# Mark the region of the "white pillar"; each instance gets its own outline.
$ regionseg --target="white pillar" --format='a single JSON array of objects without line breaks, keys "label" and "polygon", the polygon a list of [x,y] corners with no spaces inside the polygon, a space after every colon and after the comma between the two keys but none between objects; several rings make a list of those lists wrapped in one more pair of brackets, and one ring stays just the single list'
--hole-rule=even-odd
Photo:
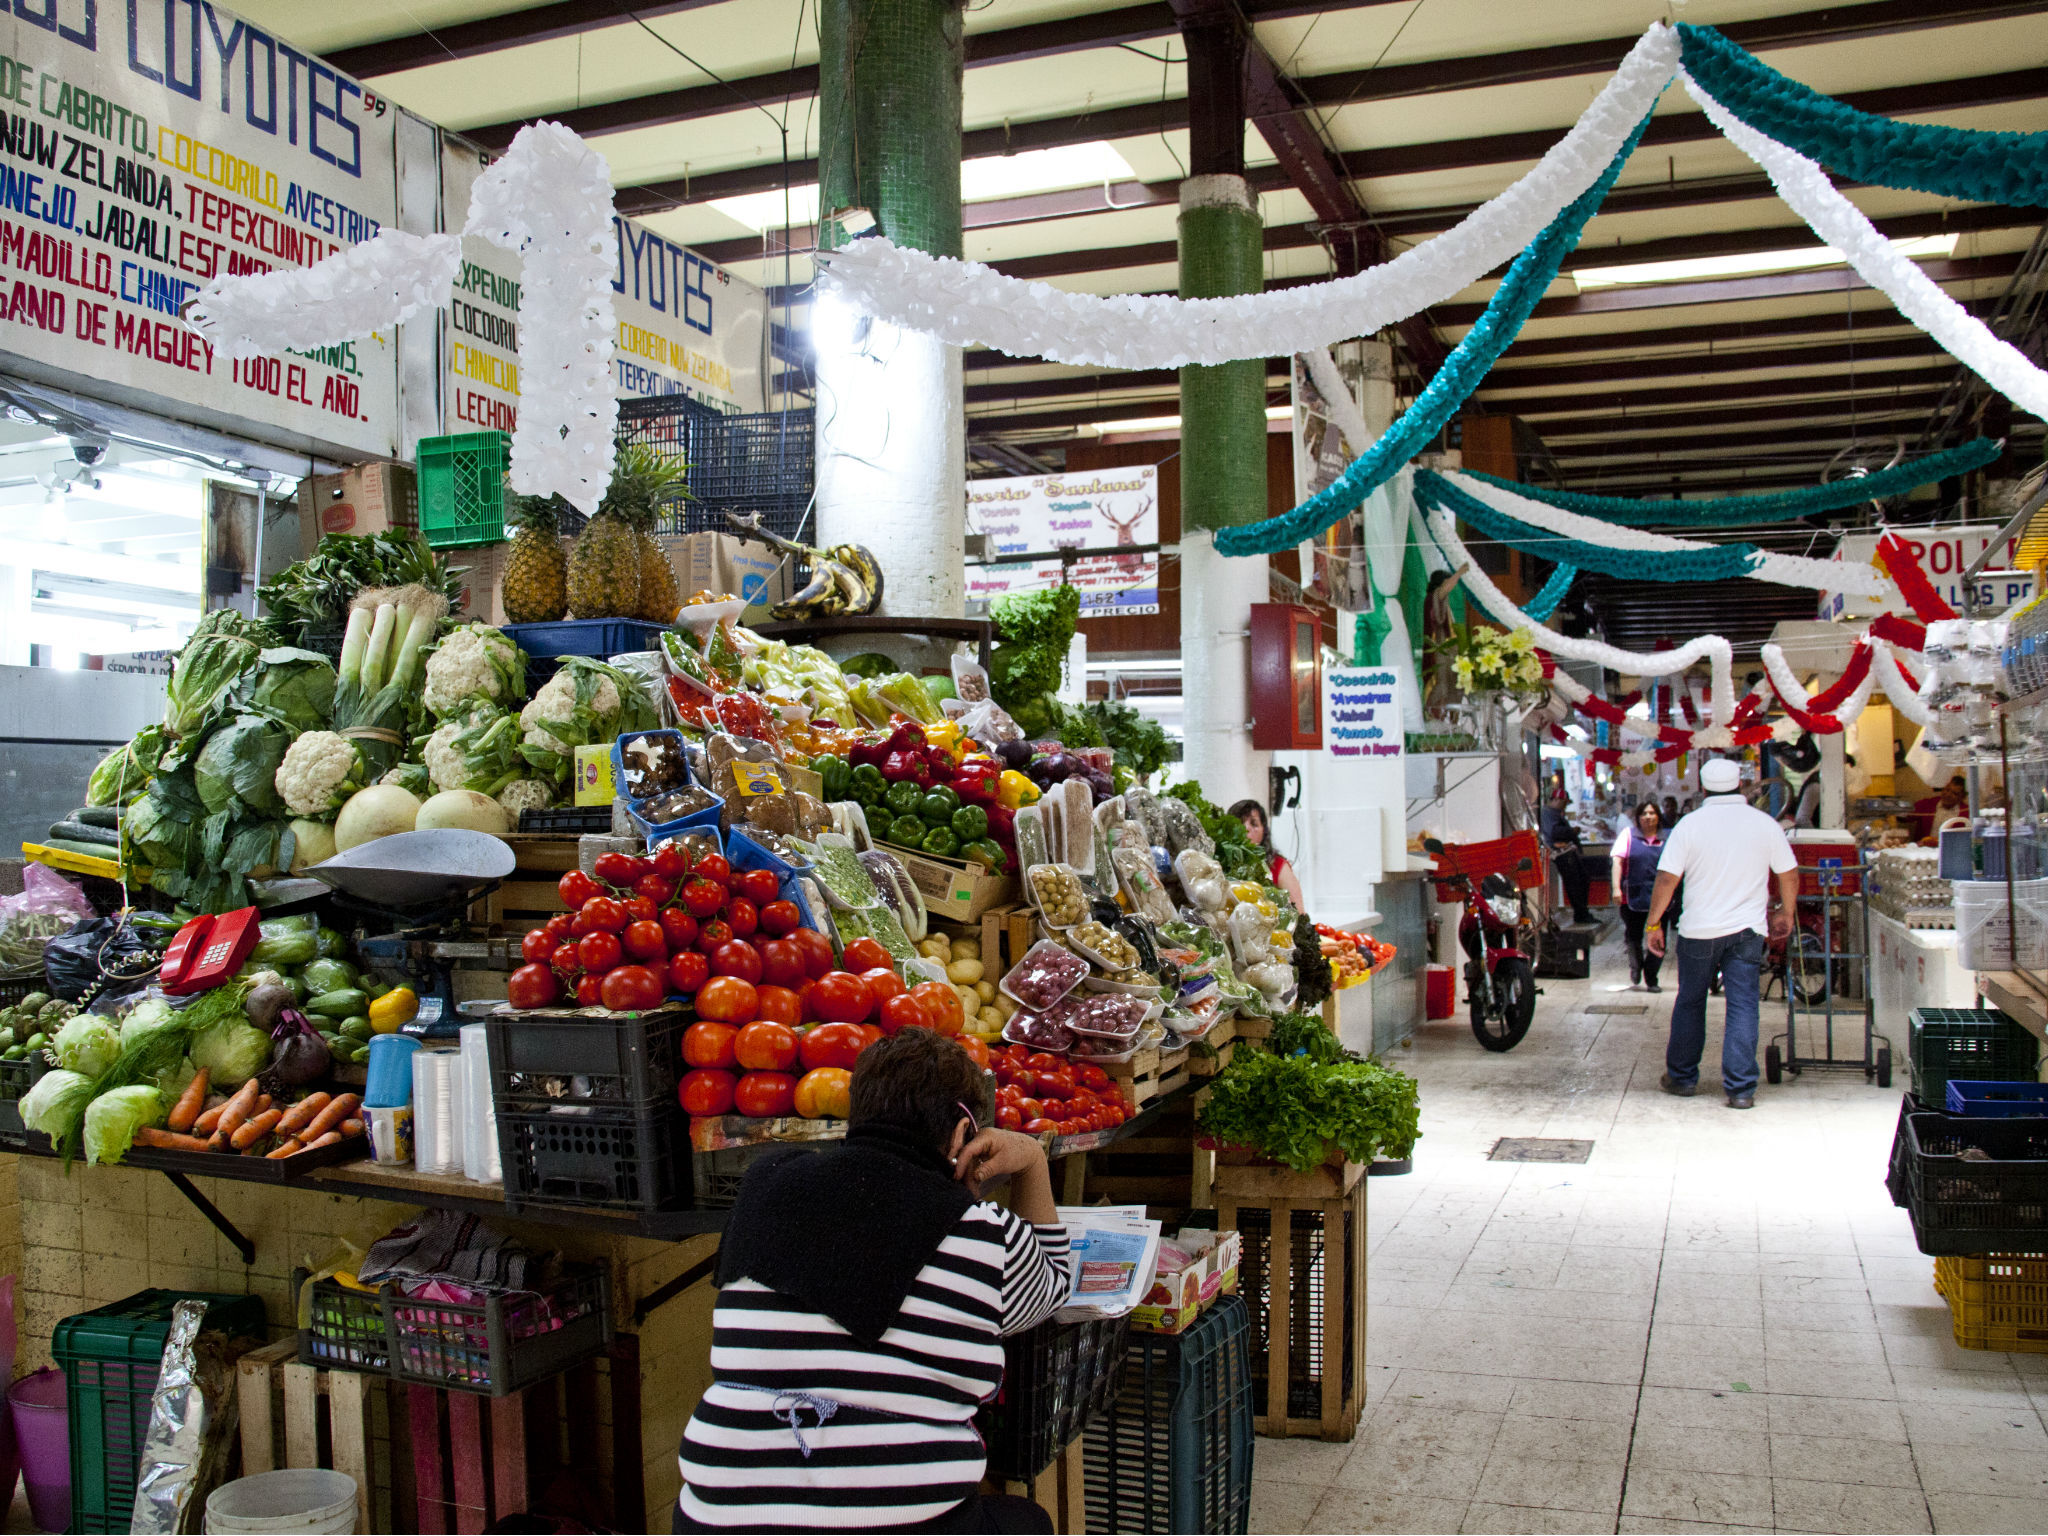
[{"label": "white pillar", "polygon": [[816,543],[860,543],[872,552],[885,573],[882,613],[905,617],[960,617],[964,611],[965,450],[961,355],[959,348],[864,317],[826,296],[814,308],[817,396]]},{"label": "white pillar", "polygon": [[1186,776],[1199,780],[1208,799],[1221,808],[1247,796],[1266,803],[1269,755],[1251,749],[1247,635],[1251,605],[1269,600],[1268,561],[1264,556],[1226,557],[1217,553],[1209,530],[1184,531],[1180,545],[1185,757]]}]

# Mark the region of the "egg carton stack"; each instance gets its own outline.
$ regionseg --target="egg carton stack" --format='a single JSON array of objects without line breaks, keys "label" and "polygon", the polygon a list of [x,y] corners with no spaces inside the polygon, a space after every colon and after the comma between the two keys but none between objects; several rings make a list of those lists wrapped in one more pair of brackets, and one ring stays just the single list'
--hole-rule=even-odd
[{"label": "egg carton stack", "polygon": [[1875,855],[1873,908],[1912,928],[1943,929],[1955,927],[1953,886],[1939,875],[1939,854],[1937,849],[1909,846],[1882,850]]}]

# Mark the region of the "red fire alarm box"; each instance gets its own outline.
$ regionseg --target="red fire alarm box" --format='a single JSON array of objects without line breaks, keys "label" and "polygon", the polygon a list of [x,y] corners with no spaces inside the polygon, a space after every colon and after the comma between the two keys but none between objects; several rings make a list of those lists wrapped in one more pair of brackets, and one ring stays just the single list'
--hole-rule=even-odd
[{"label": "red fire alarm box", "polygon": [[1253,604],[1250,610],[1249,641],[1249,699],[1252,715],[1252,745],[1258,750],[1311,750],[1323,747],[1320,677],[1320,618],[1311,608],[1283,604]]}]

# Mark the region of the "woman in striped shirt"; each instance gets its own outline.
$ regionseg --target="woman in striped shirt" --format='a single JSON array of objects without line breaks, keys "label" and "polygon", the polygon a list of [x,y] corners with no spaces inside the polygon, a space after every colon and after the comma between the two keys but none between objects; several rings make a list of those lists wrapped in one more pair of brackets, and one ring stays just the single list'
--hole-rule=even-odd
[{"label": "woman in striped shirt", "polygon": [[[686,1428],[679,1459],[684,1485],[675,1516],[677,1531],[1048,1531],[1050,1519],[1028,1500],[979,1496],[987,1458],[972,1417],[1002,1384],[1003,1337],[1030,1328],[1056,1311],[1068,1293],[1068,1235],[1058,1221],[1042,1147],[1032,1138],[991,1128],[989,1079],[958,1044],[928,1030],[906,1030],[864,1050],[854,1071],[847,1139],[832,1150],[765,1153],[748,1172],[722,1241],[711,1354],[713,1381]],[[983,1183],[1006,1173],[1012,1177],[1011,1211],[977,1200]]]}]

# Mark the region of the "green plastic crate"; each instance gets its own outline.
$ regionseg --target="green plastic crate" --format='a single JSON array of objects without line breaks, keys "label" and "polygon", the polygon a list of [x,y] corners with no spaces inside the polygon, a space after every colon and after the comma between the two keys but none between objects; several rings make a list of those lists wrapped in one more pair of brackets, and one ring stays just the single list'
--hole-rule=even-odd
[{"label": "green plastic crate", "polygon": [[420,530],[429,545],[437,548],[470,547],[504,541],[504,479],[509,457],[509,436],[501,431],[484,432],[420,438],[417,449]]},{"label": "green plastic crate", "polygon": [[1950,1078],[1969,1080],[2028,1080],[2035,1076],[2039,1047],[2034,1035],[1999,1009],[1919,1008],[1909,1012],[1910,1054],[1914,1096],[1938,1112],[1946,1103],[1946,1087]]},{"label": "green plastic crate", "polygon": [[93,1311],[60,1320],[52,1335],[52,1358],[66,1373],[74,1532],[127,1532],[131,1527],[139,1456],[147,1429],[151,1403],[175,1303],[190,1298],[208,1302],[206,1327],[239,1337],[268,1338],[263,1303],[255,1296],[150,1289]]}]

